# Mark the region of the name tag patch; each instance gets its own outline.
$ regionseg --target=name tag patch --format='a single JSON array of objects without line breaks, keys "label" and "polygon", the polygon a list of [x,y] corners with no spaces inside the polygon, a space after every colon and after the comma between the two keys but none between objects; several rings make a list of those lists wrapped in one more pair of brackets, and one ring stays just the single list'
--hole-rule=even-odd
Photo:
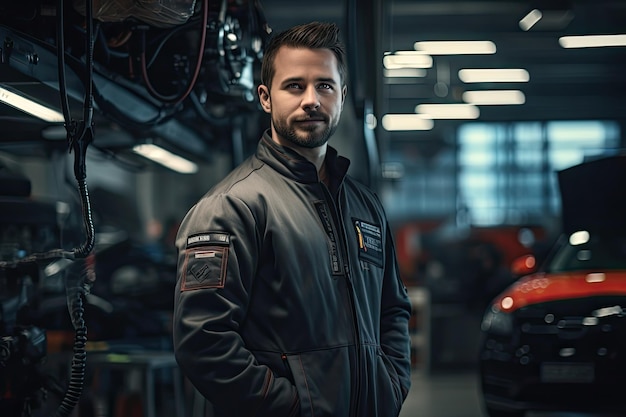
[{"label": "name tag patch", "polygon": [[192,235],[187,238],[187,247],[190,247],[206,245],[224,245],[228,246],[230,243],[230,234],[223,232],[209,232],[205,233]]},{"label": "name tag patch", "polygon": [[383,245],[381,228],[379,226],[360,220],[356,219],[353,222],[357,238],[359,257],[361,260],[366,261],[381,267],[383,266]]}]

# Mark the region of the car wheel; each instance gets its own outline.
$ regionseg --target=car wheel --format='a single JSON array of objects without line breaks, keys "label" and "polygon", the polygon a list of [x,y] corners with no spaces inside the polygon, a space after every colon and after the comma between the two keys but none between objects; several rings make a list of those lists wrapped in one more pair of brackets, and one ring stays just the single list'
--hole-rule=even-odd
[{"label": "car wheel", "polygon": [[526,413],[526,411],[508,411],[490,408],[486,408],[487,416],[490,417],[524,417]]}]

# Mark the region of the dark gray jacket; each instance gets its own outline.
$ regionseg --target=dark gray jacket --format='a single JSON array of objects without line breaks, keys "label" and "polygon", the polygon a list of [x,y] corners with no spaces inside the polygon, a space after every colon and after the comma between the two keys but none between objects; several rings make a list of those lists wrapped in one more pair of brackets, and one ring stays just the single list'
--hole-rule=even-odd
[{"label": "dark gray jacket", "polygon": [[256,152],[205,195],[184,218],[177,237],[178,265],[173,328],[176,357],[185,375],[213,405],[218,417],[262,417],[393,417],[397,416],[410,387],[410,346],[408,328],[410,305],[405,288],[399,278],[392,235],[379,200],[375,194],[346,175],[349,162],[329,146],[325,163],[331,179],[330,188],[320,181],[314,165],[292,150],[277,146],[266,133],[260,141]]}]

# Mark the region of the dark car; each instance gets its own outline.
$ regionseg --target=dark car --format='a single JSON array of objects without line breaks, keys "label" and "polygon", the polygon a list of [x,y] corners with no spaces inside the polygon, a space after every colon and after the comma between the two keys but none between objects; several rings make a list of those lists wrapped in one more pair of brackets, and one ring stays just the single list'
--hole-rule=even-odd
[{"label": "dark car", "polygon": [[[624,382],[626,371],[626,218],[624,178],[626,158],[612,158],[595,164],[595,170],[589,170],[589,164],[575,167],[560,175],[563,204],[563,232],[551,253],[537,272],[529,273],[536,268],[532,254],[520,259],[516,267],[528,272],[495,298],[484,315],[482,323],[482,336],[479,365],[484,408],[489,417],[522,417],[529,411],[559,411],[585,413],[614,413],[620,416],[626,415],[626,393]],[[602,191],[599,186],[592,187],[594,181],[607,183]],[[595,193],[595,201],[586,198]]]}]

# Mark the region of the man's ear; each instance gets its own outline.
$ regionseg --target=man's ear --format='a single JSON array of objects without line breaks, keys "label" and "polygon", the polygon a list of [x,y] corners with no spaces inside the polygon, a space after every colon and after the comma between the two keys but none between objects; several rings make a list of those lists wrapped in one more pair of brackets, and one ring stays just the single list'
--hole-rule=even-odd
[{"label": "man's ear", "polygon": [[261,106],[266,113],[271,113],[271,101],[269,92],[269,88],[265,85],[261,84],[262,85],[259,85],[257,90]]}]

